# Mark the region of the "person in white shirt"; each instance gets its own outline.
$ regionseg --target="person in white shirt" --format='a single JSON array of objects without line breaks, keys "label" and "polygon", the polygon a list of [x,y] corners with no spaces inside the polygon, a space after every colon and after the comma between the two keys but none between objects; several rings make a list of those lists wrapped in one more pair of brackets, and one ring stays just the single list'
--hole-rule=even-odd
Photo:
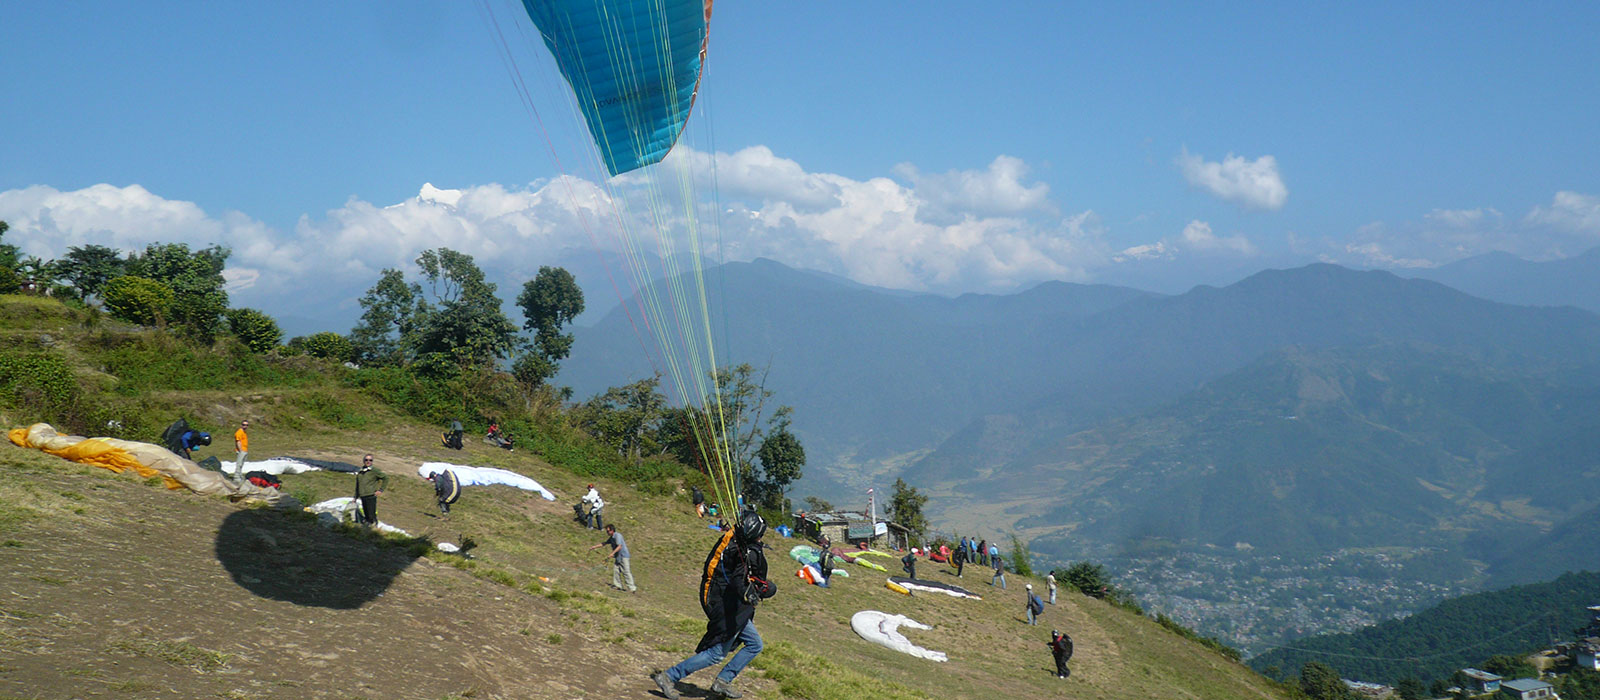
[{"label": "person in white shirt", "polygon": [[585,517],[585,526],[603,530],[602,512],[604,503],[593,483],[589,484],[587,492],[581,501],[589,505],[589,510]]}]

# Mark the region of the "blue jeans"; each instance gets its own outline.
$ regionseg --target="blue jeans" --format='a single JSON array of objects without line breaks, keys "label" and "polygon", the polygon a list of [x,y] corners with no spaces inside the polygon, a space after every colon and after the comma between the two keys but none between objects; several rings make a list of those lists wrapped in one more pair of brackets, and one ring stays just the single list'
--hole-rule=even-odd
[{"label": "blue jeans", "polygon": [[1028,625],[1037,625],[1037,617],[1033,610],[1030,607],[1026,608],[1027,620]]},{"label": "blue jeans", "polygon": [[991,585],[993,585],[994,581],[998,580],[1002,589],[1006,589],[1006,580],[1003,572],[997,572],[991,577]]},{"label": "blue jeans", "polygon": [[737,646],[743,645],[716,678],[726,683],[732,683],[735,678],[763,648],[763,642],[752,619],[743,627],[741,631],[724,645],[715,645],[688,658],[666,671],[667,679],[674,683],[700,670],[715,665]]}]

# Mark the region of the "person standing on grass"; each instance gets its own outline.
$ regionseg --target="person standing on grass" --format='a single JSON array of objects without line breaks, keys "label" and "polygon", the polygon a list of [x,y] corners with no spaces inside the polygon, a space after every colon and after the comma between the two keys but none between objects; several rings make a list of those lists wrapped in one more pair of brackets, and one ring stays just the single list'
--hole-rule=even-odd
[{"label": "person standing on grass", "polygon": [[247,430],[249,426],[248,420],[241,421],[240,427],[234,434],[236,453],[235,470],[234,474],[236,478],[242,478],[244,465],[248,451],[248,437]]},{"label": "person standing on grass", "polygon": [[1006,589],[1005,569],[1004,558],[997,556],[992,556],[991,561],[994,572],[990,583],[992,587],[997,579],[1001,588]]},{"label": "person standing on grass", "polygon": [[1039,597],[1033,592],[1033,588],[1031,583],[1025,585],[1026,593],[1026,601],[1027,623],[1030,625],[1036,625],[1038,617],[1043,611],[1043,603]]},{"label": "person standing on grass", "polygon": [[637,593],[637,589],[631,572],[630,553],[624,538],[616,529],[614,524],[608,524],[603,527],[608,536],[606,540],[589,548],[590,551],[603,546],[611,546],[610,554],[613,558],[613,587],[619,590],[626,590],[631,593]]},{"label": "person standing on grass", "polygon": [[602,515],[601,511],[605,504],[592,482],[588,487],[588,491],[581,500],[590,507],[584,521],[587,528],[591,526],[595,529],[603,529]]},{"label": "person standing on grass", "polygon": [[988,556],[988,543],[986,539],[979,541],[978,550],[979,563],[985,566],[990,564]]},{"label": "person standing on grass", "polygon": [[1067,634],[1052,630],[1051,635],[1052,641],[1047,645],[1051,648],[1056,667],[1056,676],[1061,679],[1066,679],[1070,674],[1067,664],[1073,653],[1073,642]]},{"label": "person standing on grass", "polygon": [[1055,606],[1057,599],[1057,580],[1054,574],[1054,569],[1047,574],[1046,580],[1048,587],[1049,603]]},{"label": "person standing on grass", "polygon": [[963,569],[967,559],[968,548],[964,539],[962,546],[956,548],[951,558],[951,563],[954,565],[957,577],[962,578]]},{"label": "person standing on grass", "polygon": [[912,548],[901,560],[904,571],[906,572],[907,578],[916,579],[916,549]]},{"label": "person standing on grass", "polygon": [[672,667],[652,674],[651,679],[667,700],[677,700],[680,696],[675,683],[691,674],[714,665],[738,647],[738,651],[718,675],[710,687],[711,694],[734,699],[742,697],[742,693],[730,686],[736,677],[763,648],[763,642],[753,621],[756,605],[776,594],[777,586],[767,578],[767,565],[761,540],[766,530],[766,522],[756,512],[744,512],[730,531],[724,533],[710,552],[702,569],[699,591],[702,608],[708,619],[706,631],[696,648],[696,653]]},{"label": "person standing on grass", "polygon": [[692,487],[692,503],[697,513],[697,517],[704,518],[706,514],[704,494],[697,485]]},{"label": "person standing on grass", "polygon": [[357,473],[355,496],[362,508],[358,516],[362,523],[370,526],[378,524],[377,513],[377,497],[382,495],[387,481],[387,476],[380,470],[375,469],[373,455],[365,454],[361,468]]}]

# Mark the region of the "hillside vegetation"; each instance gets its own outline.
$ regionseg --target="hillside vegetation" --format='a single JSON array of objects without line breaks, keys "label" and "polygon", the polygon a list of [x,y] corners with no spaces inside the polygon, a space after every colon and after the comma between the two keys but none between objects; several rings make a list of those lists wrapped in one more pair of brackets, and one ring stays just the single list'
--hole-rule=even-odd
[{"label": "hillside vegetation", "polygon": [[1407,677],[1427,681],[1447,679],[1459,669],[1474,666],[1495,655],[1521,656],[1549,647],[1553,638],[1571,641],[1574,631],[1588,623],[1592,614],[1585,608],[1600,603],[1600,572],[1569,573],[1554,580],[1454,598],[1405,619],[1388,621],[1353,633],[1316,636],[1295,641],[1291,648],[1277,649],[1251,659],[1250,664],[1257,669],[1300,669],[1306,662],[1317,661],[1337,668],[1344,677],[1393,684]]},{"label": "hillside vegetation", "polygon": [[[71,432],[148,439],[179,414],[219,435],[219,443],[201,453],[230,457],[225,437],[239,419],[251,420],[252,458],[282,454],[351,461],[370,451],[391,479],[378,516],[416,537],[377,537],[358,529],[323,529],[308,517],[179,491],[7,445],[0,450],[0,589],[0,697],[439,698],[657,697],[645,675],[690,653],[704,623],[695,600],[696,571],[716,534],[692,513],[683,487],[699,478],[671,461],[639,469],[564,424],[559,406],[499,404],[504,423],[518,425],[519,448],[510,453],[470,439],[462,452],[440,447],[437,424],[414,417],[431,406],[493,405],[492,383],[443,398],[398,374],[350,370],[328,360],[253,353],[226,335],[208,347],[111,322],[48,300],[0,296],[0,330],[9,349],[0,360],[0,423],[14,427],[45,419]],[[1024,579],[1012,575],[1009,592],[989,588],[979,571],[960,582],[986,597],[981,601],[895,594],[865,568],[825,589],[801,585],[785,552],[794,542],[773,535],[771,561],[781,591],[757,613],[767,649],[736,685],[759,698],[986,698],[991,697],[1274,698],[1290,691],[1132,611],[1067,591],[1036,628],[1021,623]],[[559,496],[553,503],[505,487],[468,487],[448,520],[437,517],[430,484],[415,476],[418,463],[433,460],[506,468],[536,478]],[[569,506],[592,480],[606,494],[608,516],[628,538],[640,591],[635,595],[611,590],[607,560],[587,547],[602,538],[574,524]],[[865,643],[849,629],[849,616],[862,608],[904,613],[935,628],[910,634],[914,642],[950,654],[950,663],[936,664]],[[353,479],[348,473],[285,475],[284,491],[303,502],[350,495]],[[1069,681],[1054,678],[1045,644],[1051,626],[1070,632],[1078,645]],[[470,543],[472,559],[433,551],[428,542]],[[956,581],[947,568],[924,562],[923,577]],[[708,688],[711,674],[702,671],[687,683]]]}]

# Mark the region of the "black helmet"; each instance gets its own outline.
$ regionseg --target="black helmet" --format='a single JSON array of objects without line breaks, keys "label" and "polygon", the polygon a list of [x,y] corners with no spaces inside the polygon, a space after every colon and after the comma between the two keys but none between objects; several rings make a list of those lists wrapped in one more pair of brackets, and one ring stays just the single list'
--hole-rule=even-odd
[{"label": "black helmet", "polygon": [[759,514],[753,511],[747,511],[740,516],[736,526],[736,535],[743,543],[754,543],[761,539],[767,528],[767,524]]}]

